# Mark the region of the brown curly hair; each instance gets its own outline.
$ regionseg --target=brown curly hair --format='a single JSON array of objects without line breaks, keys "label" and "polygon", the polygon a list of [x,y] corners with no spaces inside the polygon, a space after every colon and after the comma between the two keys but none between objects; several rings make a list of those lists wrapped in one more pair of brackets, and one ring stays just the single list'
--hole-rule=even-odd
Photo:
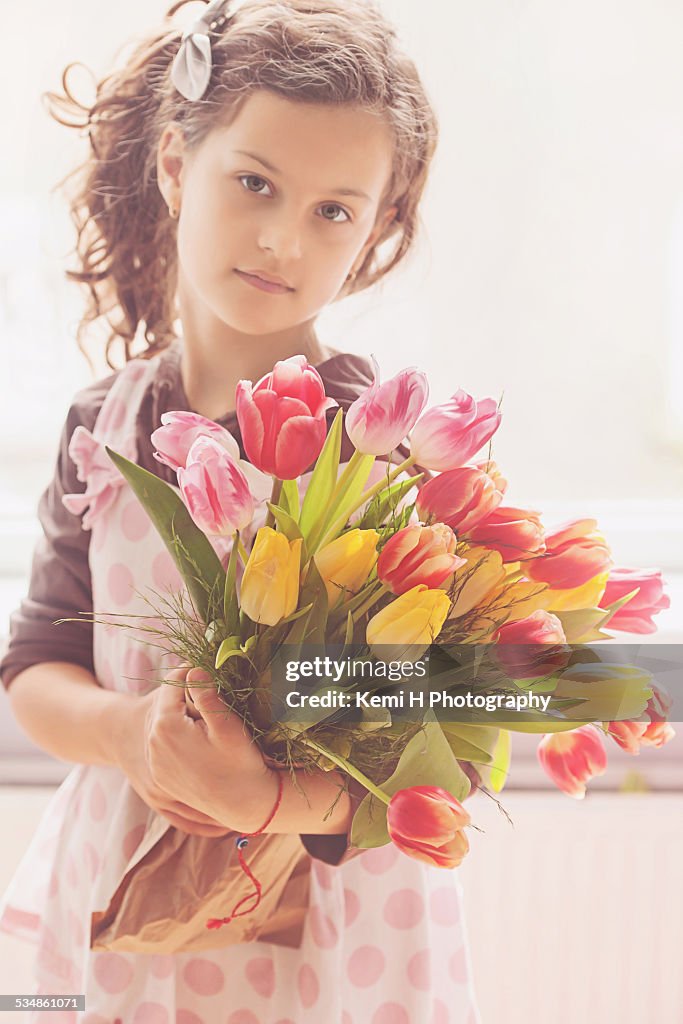
[{"label": "brown curly hair", "polygon": [[[49,112],[60,124],[88,132],[90,156],[62,181],[76,184],[70,203],[77,234],[78,270],[66,270],[68,279],[87,285],[89,300],[78,330],[78,345],[90,362],[84,343],[89,326],[102,320],[110,329],[104,356],[112,370],[111,347],[120,338],[128,361],[137,337],[139,354],[149,357],[166,348],[177,335],[174,327],[177,271],[176,222],[169,217],[157,184],[156,159],[159,138],[168,122],[181,123],[186,146],[197,147],[216,124],[232,119],[251,92],[265,88],[294,101],[357,105],[383,115],[394,132],[394,168],[383,208],[396,205],[398,211],[360,267],[357,276],[337,297],[361,291],[376,283],[406,255],[416,234],[419,204],[438,139],[438,123],[413,62],[400,50],[395,32],[373,0],[247,0],[233,12],[227,6],[228,24],[212,33],[212,76],[202,100],[189,102],[172,85],[169,69],[180,45],[182,30],[169,24],[137,44],[123,66],[98,82],[92,106],[77,101],[69,86],[69,74],[77,65],[69,64],[62,75],[62,93],[45,93]],[[191,0],[179,0],[167,11],[168,20]],[[377,248],[394,239],[393,251],[381,258]]]}]

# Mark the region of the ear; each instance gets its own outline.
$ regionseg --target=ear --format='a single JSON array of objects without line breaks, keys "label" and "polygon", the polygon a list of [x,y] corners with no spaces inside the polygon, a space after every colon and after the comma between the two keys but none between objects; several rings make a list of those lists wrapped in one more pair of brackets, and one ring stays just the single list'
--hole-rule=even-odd
[{"label": "ear", "polygon": [[171,122],[164,129],[160,138],[157,153],[157,179],[159,189],[167,205],[179,207],[182,188],[182,174],[185,151],[185,145],[181,127],[176,122]]},{"label": "ear", "polygon": [[378,218],[374,227],[355,260],[352,268],[353,272],[357,272],[362,265],[368,253],[376,243],[389,225],[394,220],[398,207],[394,205],[385,210]]}]

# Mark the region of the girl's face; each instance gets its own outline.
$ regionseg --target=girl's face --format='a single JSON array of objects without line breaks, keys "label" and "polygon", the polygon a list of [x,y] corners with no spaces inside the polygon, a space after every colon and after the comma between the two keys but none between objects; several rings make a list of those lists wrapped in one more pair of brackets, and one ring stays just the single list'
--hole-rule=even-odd
[{"label": "girl's face", "polygon": [[[375,115],[359,108],[292,102],[264,89],[252,93],[230,125],[215,128],[195,150],[185,150],[179,125],[168,125],[160,141],[158,161],[159,186],[167,203],[179,207],[178,250],[180,285],[184,294],[239,332],[256,335],[275,333],[311,319],[337,297],[349,273],[360,267],[369,249],[396,213],[396,208],[379,209],[392,172],[393,143],[389,127]],[[249,275],[260,274],[283,280],[287,287],[269,291],[257,286]]]}]

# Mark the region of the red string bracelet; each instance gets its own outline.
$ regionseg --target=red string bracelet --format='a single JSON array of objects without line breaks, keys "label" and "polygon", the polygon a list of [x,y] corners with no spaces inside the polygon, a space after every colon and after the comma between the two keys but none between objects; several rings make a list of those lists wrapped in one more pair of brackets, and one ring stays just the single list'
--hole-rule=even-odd
[{"label": "red string bracelet", "polygon": [[[240,866],[244,872],[253,883],[256,891],[248,895],[240,900],[234,907],[229,917],[208,919],[206,923],[206,929],[218,929],[223,925],[231,922],[234,918],[245,915],[253,911],[261,902],[262,887],[259,881],[250,870],[244,858],[243,849],[248,846],[248,838],[262,833],[272,821],[281,803],[283,792],[283,777],[282,772],[277,772],[279,789],[276,803],[265,823],[256,832],[240,834],[236,840],[236,844]],[[244,903],[255,899],[253,905],[244,910],[238,910]]]}]

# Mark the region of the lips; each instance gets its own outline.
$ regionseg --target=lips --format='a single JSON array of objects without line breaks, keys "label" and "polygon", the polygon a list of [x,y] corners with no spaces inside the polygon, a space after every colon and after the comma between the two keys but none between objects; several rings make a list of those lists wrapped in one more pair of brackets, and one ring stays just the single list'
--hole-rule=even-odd
[{"label": "lips", "polygon": [[277,275],[270,274],[261,270],[253,269],[238,271],[251,277],[256,277],[267,283],[276,284],[288,289],[292,287],[282,278]]}]

